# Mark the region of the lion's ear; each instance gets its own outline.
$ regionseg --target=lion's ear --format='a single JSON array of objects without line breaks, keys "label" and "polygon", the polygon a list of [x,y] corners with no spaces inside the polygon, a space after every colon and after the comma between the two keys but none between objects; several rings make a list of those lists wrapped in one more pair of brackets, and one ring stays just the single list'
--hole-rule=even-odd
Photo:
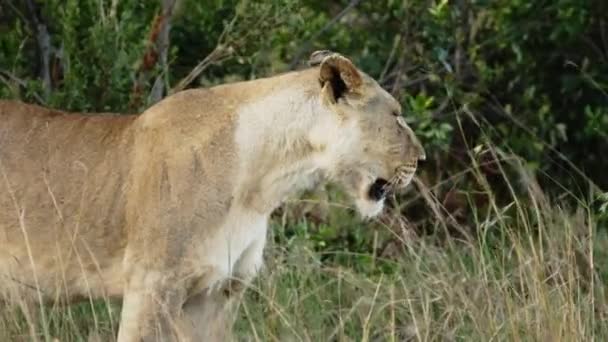
[{"label": "lion's ear", "polygon": [[309,60],[309,64],[314,65],[320,64],[320,69],[319,80],[330,101],[334,103],[346,94],[350,92],[356,92],[362,84],[362,79],[360,73],[350,60],[339,54],[326,51],[316,51],[311,56]]},{"label": "lion's ear", "polygon": [[314,66],[318,66],[322,63],[324,58],[329,56],[335,54],[334,52],[327,50],[317,50],[319,51],[314,51],[311,55],[308,61],[308,65],[312,67]]}]

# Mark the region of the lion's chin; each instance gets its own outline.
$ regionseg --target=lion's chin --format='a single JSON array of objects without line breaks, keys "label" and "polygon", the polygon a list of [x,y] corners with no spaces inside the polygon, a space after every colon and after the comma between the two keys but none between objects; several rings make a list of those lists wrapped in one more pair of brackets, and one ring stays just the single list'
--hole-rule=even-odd
[{"label": "lion's chin", "polygon": [[385,198],[378,200],[374,200],[367,198],[357,198],[355,201],[356,206],[358,211],[363,218],[367,219],[375,217],[381,213],[384,207]]},{"label": "lion's chin", "polygon": [[386,195],[386,186],[388,183],[384,178],[377,178],[370,184],[363,186],[355,201],[355,204],[361,216],[366,219],[375,217],[381,213],[384,207]]}]

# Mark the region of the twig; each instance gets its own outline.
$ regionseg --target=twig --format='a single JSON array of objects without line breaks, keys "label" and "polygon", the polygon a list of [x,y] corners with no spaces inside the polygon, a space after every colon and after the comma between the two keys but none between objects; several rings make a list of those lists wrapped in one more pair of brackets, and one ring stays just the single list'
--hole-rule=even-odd
[{"label": "twig", "polygon": [[37,39],[40,60],[41,64],[39,73],[43,83],[44,89],[44,97],[46,100],[49,96],[51,91],[50,59],[52,53],[51,40],[46,24],[38,14],[39,10],[33,0],[26,0],[26,4],[30,17],[31,23]]},{"label": "twig", "polygon": [[601,19],[599,24],[600,28],[599,29],[602,42],[603,48],[608,58],[608,38],[606,32],[607,32],[606,25],[606,21],[602,19]]},{"label": "twig", "polygon": [[[602,193],[602,189],[568,158],[560,151],[550,144],[541,139],[536,140],[544,147],[548,149],[556,155],[577,173],[581,177],[587,182],[593,193]],[[523,122],[518,119],[507,111],[503,107],[495,96],[489,93],[490,104],[491,108],[495,110],[495,111],[508,119],[516,126],[527,134],[533,137],[537,135]]]},{"label": "twig", "polygon": [[[11,0],[7,0],[6,2],[8,5],[13,11],[23,22],[23,23],[27,23],[29,21],[19,9],[19,8],[16,7]],[[29,27],[26,26],[25,28],[29,34],[31,32]]]},{"label": "twig", "polygon": [[431,117],[436,119],[440,117],[443,113],[450,103],[450,97],[446,97],[436,109],[432,112]]},{"label": "twig", "polygon": [[357,6],[362,0],[352,0],[344,9],[333,18],[323,27],[312,36],[308,41],[304,43],[296,53],[289,66],[289,69],[292,70],[296,67],[305,52],[309,49],[311,44],[315,40],[323,33],[330,28],[349,12],[351,10]]},{"label": "twig", "polygon": [[256,20],[252,22],[247,21],[247,16],[245,15],[247,8],[245,7],[240,10],[237,9],[233,17],[224,27],[222,32],[217,40],[215,48],[201,61],[192,69],[188,75],[178,82],[178,84],[171,89],[169,93],[172,94],[182,90],[189,86],[202,72],[212,65],[217,64],[233,56],[238,49],[250,39],[259,39],[252,36],[252,30],[247,29],[250,27],[260,27],[269,21],[270,11],[255,15]]},{"label": "twig", "polygon": [[398,59],[397,64],[394,69],[396,72],[394,80],[392,85],[390,89],[390,94],[396,95],[401,88],[402,84],[404,80],[403,79],[404,75],[407,77],[406,69],[408,69],[408,58],[405,58],[406,51],[401,51],[401,55]]},{"label": "twig", "polygon": [[[15,76],[11,73],[7,71],[3,70],[0,69],[0,80],[4,83],[9,87],[10,87],[14,86],[9,82],[9,78],[11,80],[18,85],[22,87],[27,88],[27,82]],[[32,95],[36,100],[39,104],[46,105],[46,101],[38,94],[36,92],[32,92]]]},{"label": "twig", "polygon": [[379,82],[380,84],[384,83],[385,79],[386,76],[389,70],[389,68],[393,61],[396,51],[401,43],[402,39],[400,34],[397,34],[394,38],[393,45],[390,52],[382,72],[381,73],[379,78]]},{"label": "twig", "polygon": [[191,70],[189,74],[185,77],[175,86],[171,89],[169,93],[172,94],[182,90],[191,84],[193,80],[197,78],[205,69],[214,64],[226,59],[231,56],[234,52],[233,44],[239,44],[229,38],[229,34],[233,29],[236,24],[239,17],[237,12],[224,28],[217,41],[216,47],[200,62]]},{"label": "twig", "polygon": [[208,55],[192,69],[190,73],[185,77],[174,87],[170,90],[170,94],[175,93],[184,89],[195,79],[208,67],[213,64],[218,62],[228,57],[233,54],[233,49],[229,47],[225,47],[222,45],[217,45],[212,52]]}]

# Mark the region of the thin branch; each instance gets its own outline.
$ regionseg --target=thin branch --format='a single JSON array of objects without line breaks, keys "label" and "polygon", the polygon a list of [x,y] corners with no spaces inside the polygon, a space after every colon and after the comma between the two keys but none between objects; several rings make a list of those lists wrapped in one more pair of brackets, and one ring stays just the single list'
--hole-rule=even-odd
[{"label": "thin branch", "polygon": [[30,17],[30,21],[33,27],[33,30],[36,34],[40,60],[41,65],[40,66],[39,75],[42,80],[44,88],[44,95],[45,99],[49,97],[51,90],[50,60],[52,51],[51,40],[46,24],[39,14],[39,9],[36,5],[33,0],[27,0],[25,1]]},{"label": "thin branch", "polygon": [[396,77],[395,75],[394,81],[390,89],[390,93],[395,96],[400,89],[401,89],[401,85],[404,80],[403,81],[404,74],[407,78],[407,74],[405,73],[405,69],[407,69],[408,58],[403,58],[405,53],[406,52],[402,51],[402,56],[398,60],[397,66],[395,67],[396,71]]},{"label": "thin branch", "polygon": [[233,54],[235,50],[232,45],[238,45],[238,42],[231,40],[229,34],[234,29],[239,17],[239,13],[237,12],[224,28],[217,41],[216,47],[201,61],[192,69],[188,75],[179,81],[177,85],[172,88],[169,93],[173,94],[182,90],[188,86],[205,70],[210,66],[229,58]]},{"label": "thin branch", "polygon": [[[247,7],[237,8],[233,17],[224,27],[222,32],[217,40],[215,48],[201,61],[192,69],[188,75],[178,82],[179,83],[170,90],[170,95],[186,88],[203,72],[212,65],[220,63],[232,57],[238,49],[252,39],[260,39],[252,34],[252,30],[247,29],[250,27],[263,27],[273,20],[271,16],[273,12],[269,11],[258,13],[254,16],[248,17]],[[249,21],[250,18],[256,18],[252,22]]]},{"label": "thin branch", "polygon": [[435,119],[438,119],[443,113],[450,103],[451,98],[449,97],[450,96],[446,97],[436,109],[432,112],[431,117]]},{"label": "thin branch", "polygon": [[[590,178],[585,173],[560,151],[550,144],[541,139],[536,140],[544,147],[548,149],[556,155],[577,173],[581,177],[586,181],[587,181],[593,193],[602,193],[602,189]],[[490,105],[495,111],[508,119],[519,128],[532,137],[537,137],[537,135],[524,123],[504,109],[504,108],[493,94],[489,94]]]},{"label": "thin branch", "polygon": [[380,84],[384,83],[386,77],[389,70],[390,65],[392,64],[395,56],[395,54],[402,41],[402,38],[400,34],[397,34],[394,38],[392,47],[388,57],[385,63],[385,65],[378,79]]},{"label": "thin branch", "polygon": [[608,56],[608,35],[606,32],[608,31],[606,28],[606,22],[604,19],[600,19],[599,27],[602,44],[606,55]]},{"label": "thin branch", "polygon": [[[15,76],[11,73],[7,71],[3,70],[0,69],[0,81],[5,84],[10,88],[14,87],[13,86],[10,81],[11,81],[24,88],[28,88],[27,82]],[[36,100],[39,104],[46,105],[46,101],[38,94],[32,91],[32,95]]]},{"label": "thin branch", "polygon": [[[11,9],[12,9],[15,14],[21,19],[23,23],[28,23],[29,21],[21,11],[15,6],[11,0],[7,0],[6,2],[10,8]],[[25,27],[28,33],[32,33],[31,32],[29,27]]]},{"label": "thin branch", "polygon": [[292,70],[296,67],[302,57],[303,54],[309,50],[312,43],[322,34],[334,25],[350,11],[356,7],[362,0],[352,0],[344,9],[333,18],[324,26],[318,31],[306,42],[298,49],[296,53],[289,66],[289,69]]},{"label": "thin branch", "polygon": [[185,77],[174,87],[170,90],[170,94],[178,92],[184,89],[206,69],[210,66],[231,56],[233,52],[233,49],[229,47],[225,47],[222,45],[217,45],[212,52],[208,55],[192,69],[190,73]]}]

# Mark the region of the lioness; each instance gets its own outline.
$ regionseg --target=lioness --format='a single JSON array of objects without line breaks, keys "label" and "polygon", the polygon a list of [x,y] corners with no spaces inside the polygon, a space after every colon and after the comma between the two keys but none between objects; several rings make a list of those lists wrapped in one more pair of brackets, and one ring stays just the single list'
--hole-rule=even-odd
[{"label": "lioness", "polygon": [[228,302],[242,287],[230,279],[239,279],[245,285],[262,265],[268,217],[290,195],[325,181],[339,182],[352,197],[361,215],[368,218],[381,212],[387,190],[408,185],[425,154],[423,148],[402,117],[399,103],[348,59],[336,53],[321,51],[311,55],[310,68],[273,77],[186,91],[167,97],[138,116],[86,115],[67,113],[12,101],[0,101],[0,297],[7,301],[21,300],[63,302],[93,297],[123,299],[118,341],[163,340],[207,341],[224,339],[223,313]]}]

